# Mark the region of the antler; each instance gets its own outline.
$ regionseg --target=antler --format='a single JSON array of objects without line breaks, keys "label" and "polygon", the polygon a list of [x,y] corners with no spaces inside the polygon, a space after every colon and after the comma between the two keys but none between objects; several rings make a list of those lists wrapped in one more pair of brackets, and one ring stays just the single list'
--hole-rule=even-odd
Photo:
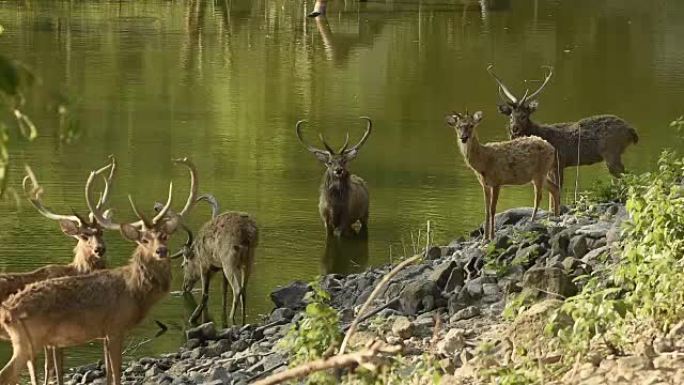
[{"label": "antler", "polygon": [[307,150],[313,153],[324,153],[322,154],[330,153],[334,153],[325,142],[321,135],[320,137],[324,144],[329,150],[329,151],[324,150],[316,148],[305,142],[302,136],[301,131],[301,127],[303,123],[307,123],[307,120],[299,120],[296,124],[296,134],[300,142],[303,146],[307,148]]},{"label": "antler", "polygon": [[[183,208],[177,215],[182,217],[188,213],[190,209],[194,206],[198,192],[197,170],[195,165],[186,157],[182,158],[176,159],[172,161],[177,164],[182,164],[189,168],[191,182],[189,195]],[[166,211],[161,210],[153,220],[154,224],[160,219],[166,215]]]},{"label": "antler", "polygon": [[210,194],[206,193],[208,194],[203,194],[201,195],[196,199],[198,202],[203,200],[207,202],[211,207],[212,213],[212,219],[217,217],[219,214],[220,209],[218,201],[214,195]]},{"label": "antler", "polygon": [[186,226],[183,224],[180,225],[187,234],[187,239],[185,243],[182,248],[171,256],[170,255],[170,259],[175,259],[180,257],[183,256],[186,250],[192,247],[193,241],[193,234],[191,230]]},{"label": "antler", "polygon": [[[368,121],[367,122],[366,130],[363,136],[358,143],[351,148],[344,151],[344,153],[349,153],[355,151],[356,151],[365,143],[369,136],[372,130],[372,121],[369,117],[365,116],[361,116],[360,119]],[[346,148],[346,143],[345,146]]]},{"label": "antler", "polygon": [[491,63],[487,68],[487,70],[497,83],[499,87],[498,89],[500,98],[501,97],[504,102],[507,100],[503,100],[502,93],[508,98],[511,103],[517,104],[518,100],[512,92],[506,87],[498,76],[492,70],[493,66]]},{"label": "antler", "polygon": [[98,175],[99,174],[109,168],[110,172],[107,178],[104,179],[105,185],[104,189],[102,193],[99,201],[96,207],[99,209],[101,209],[108,199],[112,180],[116,170],[117,165],[115,155],[109,155],[110,164],[104,167],[97,171]]},{"label": "antler", "polygon": [[[41,197],[44,191],[42,187],[38,183],[37,179],[30,166],[25,165],[25,170],[27,174],[24,178],[22,184],[25,193],[29,201],[38,211],[42,215],[53,220],[69,220],[78,223],[80,227],[88,223],[82,220],[83,219],[76,215],[64,215],[55,213],[43,205]],[[34,188],[30,188],[29,181],[33,187]]]},{"label": "antler", "polygon": [[154,227],[160,219],[164,217],[168,212],[170,208],[172,200],[173,190],[173,182],[169,182],[169,192],[167,201],[164,205],[159,211],[157,215],[151,221],[137,208],[131,195],[128,196],[129,202],[134,213],[140,220],[136,222],[130,224],[133,226],[138,227],[142,227],[146,229],[150,229]]},{"label": "antler", "polygon": [[103,227],[110,230],[120,230],[120,224],[114,223],[108,214],[109,210],[108,210],[103,213],[101,210],[108,197],[109,191],[109,182],[113,176],[113,172],[110,172],[109,178],[105,179],[105,190],[95,206],[92,200],[91,187],[96,176],[106,171],[111,167],[115,167],[115,162],[112,156],[112,163],[98,170],[91,172],[86,182],[85,189],[85,198],[87,206],[93,219]]},{"label": "antler", "polygon": [[536,91],[532,93],[529,97],[525,96],[521,99],[521,104],[525,102],[527,99],[532,100],[536,98],[539,93],[543,90],[550,80],[553,74],[553,67],[547,66],[544,67],[549,69],[542,84]]}]

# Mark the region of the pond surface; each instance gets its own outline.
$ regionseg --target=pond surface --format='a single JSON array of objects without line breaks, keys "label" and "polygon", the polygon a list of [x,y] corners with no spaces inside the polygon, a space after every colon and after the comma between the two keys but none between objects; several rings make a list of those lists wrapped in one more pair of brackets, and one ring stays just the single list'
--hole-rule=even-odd
[{"label": "pond surface", "polygon": [[[517,92],[539,84],[546,64],[554,67],[555,75],[539,99],[538,122],[568,121],[595,114],[614,113],[637,127],[641,141],[623,156],[628,170],[642,171],[652,167],[663,147],[683,147],[668,123],[683,112],[684,81],[684,2],[675,0],[487,1],[331,1],[327,21],[305,18],[314,3],[297,0],[168,1],[0,2],[0,52],[30,66],[42,82],[27,95],[27,110],[40,128],[40,137],[28,145],[14,135],[10,185],[19,188],[24,162],[32,166],[45,188],[45,203],[57,211],[84,210],[83,187],[88,171],[105,163],[107,154],[115,154],[120,165],[111,200],[119,220],[134,219],[125,197],[131,193],[142,206],[164,198],[169,180],[175,181],[178,207],[188,189],[187,172],[170,164],[170,158],[188,155],[199,167],[201,190],[218,196],[222,208],[254,213],[261,226],[261,241],[248,292],[248,319],[255,322],[272,308],[268,293],[275,287],[295,279],[309,280],[326,272],[351,273],[411,251],[428,219],[432,224],[435,240],[445,242],[476,227],[483,220],[482,190],[457,149],[455,134],[444,125],[444,115],[453,110],[483,110],[485,118],[479,130],[481,140],[506,140],[505,119],[496,112],[496,86],[484,68],[493,62],[499,75]],[[372,196],[369,242],[327,246],[316,206],[322,167],[295,139],[294,122],[308,118],[305,135],[314,140],[319,130],[334,144],[341,144],[348,129],[353,140],[363,133],[362,114],[374,118],[374,132],[350,168],[368,182]],[[74,242],[60,233],[57,224],[43,218],[23,201],[20,210],[5,202],[0,207],[0,269],[7,271],[29,270],[46,263],[68,263]],[[171,295],[161,302],[131,335],[128,355],[141,356],[177,350],[190,306],[182,297]],[[74,140],[61,141],[54,106],[59,97],[79,124]],[[532,203],[531,186],[503,188],[498,211]],[[113,267],[124,264],[133,246],[115,233],[107,233],[108,253]],[[578,187],[582,189],[610,177],[603,165],[580,168]],[[68,365],[88,363],[101,357],[99,345],[69,350]],[[188,221],[195,229],[211,216],[207,206],[197,206]],[[575,170],[567,170],[563,201],[573,202]],[[137,344],[157,332],[156,319],[170,326],[169,332],[136,348]],[[213,294],[209,308],[218,316],[221,296]],[[182,274],[176,265],[173,289],[179,291]],[[11,353],[8,344],[1,345],[2,362]],[[184,240],[182,233],[173,240],[175,246]],[[220,292],[217,278],[212,292]]]}]

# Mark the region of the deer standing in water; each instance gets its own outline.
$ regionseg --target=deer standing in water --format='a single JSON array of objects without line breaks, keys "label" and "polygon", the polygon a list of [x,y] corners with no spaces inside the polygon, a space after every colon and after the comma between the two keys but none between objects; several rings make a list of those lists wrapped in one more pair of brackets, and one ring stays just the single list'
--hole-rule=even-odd
[{"label": "deer standing in water", "polygon": [[498,107],[499,112],[509,117],[509,134],[511,138],[535,135],[544,139],[553,145],[556,151],[555,157],[556,162],[552,175],[553,179],[562,190],[564,168],[572,166],[589,165],[605,161],[609,171],[614,177],[618,177],[626,170],[621,159],[622,154],[629,145],[638,143],[638,136],[636,130],[624,120],[614,115],[601,115],[584,118],[579,121],[549,124],[540,124],[533,121],[531,116],[538,106],[537,98],[552,77],[553,71],[549,70],[541,86],[530,95],[527,89],[522,98],[517,98],[503,83],[493,71],[491,64],[487,69],[498,85],[498,92],[502,102]]},{"label": "deer standing in water", "polygon": [[[77,240],[74,250],[74,257],[71,263],[63,265],[55,264],[46,265],[29,272],[0,274],[0,303],[30,284],[52,278],[85,274],[106,267],[105,253],[106,248],[103,236],[103,228],[95,221],[91,212],[87,218],[76,213],[71,215],[57,214],[45,206],[42,201],[43,188],[39,184],[32,170],[27,166],[23,186],[27,198],[40,214],[49,219],[57,221],[64,234]],[[45,348],[45,383],[47,384],[52,372],[56,375],[58,384],[62,384],[62,351]],[[108,200],[112,180],[116,167],[115,157],[110,156],[110,164],[98,170],[98,175],[109,169],[109,176],[104,180],[105,184],[103,192],[96,206],[100,210]],[[0,328],[0,339],[9,340],[9,336],[4,330]]]},{"label": "deer standing in water", "polygon": [[[168,239],[195,201],[191,192],[185,207],[175,217],[165,218],[172,201],[172,184],[170,185],[168,198],[162,210],[150,221],[140,212],[129,195],[131,206],[139,221],[127,224],[117,224],[107,217],[92,203],[91,190],[93,181],[97,173],[92,171],[86,185],[86,201],[96,221],[105,229],[120,230],[124,238],[138,244],[128,264],[115,269],[97,271],[87,275],[57,278],[33,283],[6,300],[0,309],[0,323],[12,340],[13,356],[0,373],[0,384],[17,384],[19,369],[29,362],[29,371],[33,385],[36,381],[32,363],[35,357],[35,350],[46,346],[63,347],[78,345],[96,339],[105,339],[108,383],[119,385],[121,381],[121,363],[122,345],[126,332],[142,321],[152,306],[168,293],[171,283],[171,265],[168,253]],[[188,165],[187,159],[176,161]]]},{"label": "deer standing in water", "polygon": [[483,189],[485,204],[485,214],[484,239],[490,240],[494,235],[496,207],[501,186],[506,185],[522,185],[532,182],[535,193],[534,206],[531,222],[535,219],[545,183],[553,198],[556,210],[553,214],[558,215],[560,197],[559,188],[554,182],[547,179],[554,162],[554,147],[544,140],[536,136],[524,137],[502,142],[480,144],[475,129],[482,119],[483,115],[481,111],[476,112],[470,116],[466,110],[466,114],[454,113],[447,116],[446,120],[448,125],[454,129],[459,137],[458,145],[468,165],[475,173]]},{"label": "deer standing in water", "polygon": [[365,133],[358,143],[348,149],[349,137],[348,132],[344,144],[340,150],[336,152],[326,142],[322,134],[318,135],[326,150],[320,149],[307,144],[304,140],[301,133],[301,125],[307,121],[302,119],[296,123],[296,133],[299,140],[326,168],[320,187],[319,204],[319,212],[327,231],[328,235],[334,234],[335,236],[354,235],[352,225],[359,221],[361,225],[361,233],[367,233],[369,213],[369,192],[366,182],[361,178],[349,172],[347,165],[350,161],[356,158],[362,145],[367,141],[372,129],[372,120],[367,117],[361,117],[367,124]]},{"label": "deer standing in water", "polygon": [[209,194],[204,194],[197,198],[197,201],[203,200],[210,204],[212,211],[212,219],[204,224],[193,241],[193,234],[187,227],[183,226],[188,235],[188,239],[178,256],[182,255],[184,272],[183,291],[189,293],[199,279],[202,283],[202,299],[191,315],[190,322],[194,324],[207,307],[210,280],[215,272],[222,271],[222,323],[227,326],[227,286],[231,286],[232,296],[232,302],[230,314],[231,323],[235,324],[235,315],[238,299],[241,305],[242,323],[246,322],[246,288],[254,261],[256,248],[258,244],[259,234],[257,223],[252,216],[243,212],[229,211],[219,214],[219,204],[215,197]]}]

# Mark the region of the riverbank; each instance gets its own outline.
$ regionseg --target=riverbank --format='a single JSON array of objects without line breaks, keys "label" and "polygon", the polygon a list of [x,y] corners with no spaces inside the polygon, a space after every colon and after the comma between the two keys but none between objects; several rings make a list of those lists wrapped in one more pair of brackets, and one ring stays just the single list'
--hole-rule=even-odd
[{"label": "riverbank", "polygon": [[[544,213],[535,222],[530,222],[531,208],[511,209],[497,215],[495,239],[484,246],[479,228],[467,239],[456,240],[447,245],[430,247],[421,261],[398,272],[370,307],[376,314],[363,322],[350,343],[352,351],[375,339],[402,348],[399,358],[392,358],[380,376],[371,381],[353,376],[344,378],[345,383],[479,384],[494,383],[521,384],[544,383],[569,384],[684,384],[684,325],[675,313],[668,324],[644,328],[636,310],[627,310],[632,303],[626,297],[634,289],[621,271],[619,281],[613,271],[632,250],[629,237],[637,237],[634,229],[624,232],[625,222],[639,223],[644,210],[650,212],[661,199],[669,207],[677,208],[672,196],[650,196],[652,188],[643,183],[640,190],[632,191],[631,204],[642,198],[655,206],[641,210],[621,203],[582,203],[558,217],[549,217]],[[127,363],[124,373],[124,384],[245,384],[285,369],[291,359],[301,360],[301,354],[316,351],[310,345],[326,336],[326,301],[334,310],[344,331],[380,280],[392,269],[390,265],[347,276],[329,275],[322,278],[318,289],[300,281],[274,290],[271,296],[275,308],[263,324],[218,330],[211,322],[187,331],[187,343],[176,352]],[[81,367],[68,374],[68,383],[104,383],[102,366]],[[313,301],[321,305],[319,314],[304,308]],[[636,248],[652,242],[646,235]],[[288,347],[280,342],[290,333],[291,338]],[[341,332],[334,326],[332,344]],[[306,322],[295,335],[293,325]],[[290,354],[296,345],[300,356]],[[305,335],[306,331],[319,333],[312,337]],[[662,294],[655,302],[666,300]]]}]

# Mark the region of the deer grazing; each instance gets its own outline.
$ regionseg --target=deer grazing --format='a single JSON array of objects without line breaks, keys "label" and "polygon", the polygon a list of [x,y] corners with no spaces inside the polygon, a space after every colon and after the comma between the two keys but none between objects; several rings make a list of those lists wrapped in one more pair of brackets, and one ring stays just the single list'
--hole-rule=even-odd
[{"label": "deer grazing", "polygon": [[[171,267],[167,244],[169,236],[173,234],[181,220],[195,202],[192,193],[182,211],[170,218],[165,218],[172,201],[172,184],[170,185],[168,199],[162,209],[151,221],[140,213],[130,196],[131,207],[139,220],[133,223],[117,224],[107,217],[92,203],[91,190],[93,180],[98,173],[92,171],[86,185],[86,201],[96,221],[105,229],[119,230],[124,238],[138,244],[128,264],[115,269],[97,271],[90,274],[45,280],[29,285],[5,301],[0,309],[0,323],[10,336],[13,348],[12,358],[0,372],[0,384],[16,384],[18,379],[19,369],[28,363],[31,380],[35,385],[35,375],[32,364],[36,350],[46,346],[65,347],[77,345],[96,339],[105,339],[108,383],[121,384],[121,359],[123,339],[126,332],[143,320],[151,307],[169,291],[171,283]],[[176,162],[187,164],[187,158]]]},{"label": "deer grazing", "polygon": [[323,135],[319,133],[319,137],[326,150],[313,147],[305,142],[301,133],[301,125],[307,121],[302,119],[296,123],[296,133],[299,140],[326,168],[320,187],[319,206],[319,212],[325,226],[328,235],[334,234],[336,236],[353,235],[353,226],[358,220],[361,224],[361,233],[367,233],[369,213],[369,192],[366,182],[361,178],[349,172],[347,165],[350,161],[356,158],[360,149],[369,137],[372,127],[372,120],[367,117],[361,117],[367,124],[365,133],[358,143],[348,149],[349,137],[348,132],[344,144],[338,152],[332,149],[326,142]]},{"label": "deer grazing", "polygon": [[550,69],[540,87],[530,95],[527,89],[522,98],[517,98],[503,83],[493,71],[491,64],[487,69],[498,85],[499,96],[503,103],[498,106],[499,112],[509,117],[509,134],[511,138],[534,135],[543,138],[554,146],[557,163],[554,167],[552,177],[562,190],[563,182],[563,170],[567,167],[594,164],[605,160],[609,172],[615,177],[619,177],[625,170],[620,156],[630,144],[639,142],[636,130],[621,118],[613,115],[600,115],[585,118],[575,122],[571,122],[548,124],[540,124],[533,121],[530,116],[538,107],[537,97],[548,83],[553,73]]},{"label": "deer grazing", "polygon": [[[0,303],[4,301],[11,295],[18,292],[29,284],[52,278],[85,274],[106,267],[105,253],[106,247],[103,238],[103,229],[94,219],[91,212],[88,219],[76,213],[71,215],[57,214],[46,207],[42,202],[43,189],[39,184],[32,170],[26,165],[27,174],[23,181],[23,187],[29,201],[37,210],[40,214],[49,219],[57,221],[63,233],[68,236],[76,239],[77,243],[74,249],[74,257],[71,263],[63,265],[54,264],[46,265],[29,272],[0,274]],[[59,384],[61,384],[62,355],[60,351],[46,348],[45,353],[45,380],[46,385],[53,369]],[[110,156],[110,164],[100,169],[98,175],[109,169],[109,175],[105,180],[104,190],[96,206],[100,210],[108,200],[112,180],[116,167],[115,157]],[[9,336],[4,330],[0,329],[0,339],[9,340]]]},{"label": "deer grazing", "polygon": [[496,207],[500,189],[504,185],[522,185],[531,182],[534,186],[535,195],[533,212],[531,220],[535,219],[545,183],[553,198],[555,209],[554,215],[558,215],[560,196],[559,187],[547,178],[554,161],[554,147],[544,140],[536,136],[524,137],[502,142],[480,144],[475,129],[482,119],[483,115],[481,111],[476,112],[470,116],[466,110],[466,114],[454,113],[446,117],[447,125],[453,127],[459,137],[458,144],[467,164],[475,173],[483,189],[485,204],[485,216],[484,239],[491,240],[494,234]]},{"label": "deer grazing", "polygon": [[197,198],[197,201],[203,200],[210,204],[212,211],[212,219],[204,224],[199,231],[194,242],[192,233],[187,227],[183,226],[188,235],[188,240],[180,252],[173,256],[183,256],[183,267],[184,271],[183,292],[190,292],[199,279],[202,283],[202,299],[191,315],[190,322],[194,324],[206,308],[208,300],[210,279],[216,271],[223,271],[222,290],[222,323],[227,326],[227,286],[230,285],[232,293],[232,302],[230,314],[231,323],[235,324],[235,315],[238,299],[241,305],[242,323],[246,322],[246,288],[254,261],[259,235],[257,223],[249,214],[242,212],[230,211],[219,214],[219,204],[215,197],[209,194],[204,194]]}]

